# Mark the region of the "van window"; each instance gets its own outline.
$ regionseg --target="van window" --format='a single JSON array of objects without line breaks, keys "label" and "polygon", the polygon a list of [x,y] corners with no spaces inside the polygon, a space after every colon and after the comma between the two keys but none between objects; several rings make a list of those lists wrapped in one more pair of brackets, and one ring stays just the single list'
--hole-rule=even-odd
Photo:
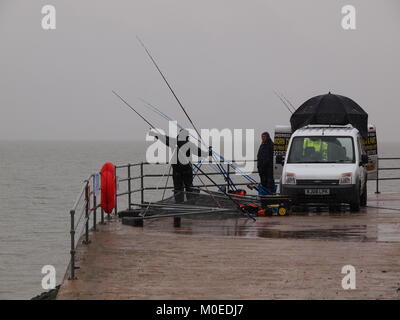
[{"label": "van window", "polygon": [[287,163],[354,163],[355,161],[354,146],[353,137],[335,136],[312,136],[306,137],[301,136],[293,138]]}]

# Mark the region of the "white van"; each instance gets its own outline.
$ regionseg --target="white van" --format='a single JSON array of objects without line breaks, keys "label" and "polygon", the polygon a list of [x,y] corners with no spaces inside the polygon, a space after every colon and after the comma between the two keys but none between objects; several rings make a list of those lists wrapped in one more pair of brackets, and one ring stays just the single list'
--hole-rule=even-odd
[{"label": "white van", "polygon": [[282,194],[295,197],[295,203],[313,203],[318,204],[323,203],[336,204],[349,203],[352,211],[359,211],[360,206],[365,206],[367,201],[367,172],[368,156],[364,150],[365,144],[358,130],[350,125],[341,126],[325,125],[309,125],[295,131],[290,138],[285,156],[276,154],[276,166],[283,164],[282,175],[280,181],[280,190]]}]

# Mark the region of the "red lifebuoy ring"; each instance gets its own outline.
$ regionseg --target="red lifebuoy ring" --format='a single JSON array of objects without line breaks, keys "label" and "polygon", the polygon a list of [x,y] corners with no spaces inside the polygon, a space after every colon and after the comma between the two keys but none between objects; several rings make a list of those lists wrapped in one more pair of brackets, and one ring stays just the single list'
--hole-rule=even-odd
[{"label": "red lifebuoy ring", "polygon": [[115,167],[111,162],[107,162],[102,166],[101,173],[101,206],[106,213],[110,214],[113,210],[115,206],[116,189]]}]

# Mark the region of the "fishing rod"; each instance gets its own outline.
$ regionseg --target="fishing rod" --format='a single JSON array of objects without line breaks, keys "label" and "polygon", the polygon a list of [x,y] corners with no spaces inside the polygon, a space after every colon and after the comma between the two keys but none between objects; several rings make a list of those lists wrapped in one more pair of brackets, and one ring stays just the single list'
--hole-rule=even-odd
[{"label": "fishing rod", "polygon": [[[220,189],[224,195],[228,197],[237,207],[237,208],[240,212],[244,213],[250,218],[254,221],[256,221],[256,220],[246,209],[241,207],[239,203],[228,193],[224,191]],[[198,170],[212,183],[217,187],[219,188],[218,184],[211,178],[199,167],[198,167],[194,164],[192,165],[196,166]]]},{"label": "fishing rod", "polygon": [[113,90],[111,91],[126,105],[132,110],[142,119],[150,126],[150,128],[156,131],[161,135],[163,134],[151,123],[135,109],[124,99],[117,93]]},{"label": "fishing rod", "polygon": [[[150,127],[155,130],[161,134],[161,132],[151,123],[145,118],[137,111],[124,99],[117,93],[113,90],[111,91],[126,105],[132,110],[142,119],[148,124],[149,124]],[[202,181],[200,177],[199,178],[199,179],[205,187],[205,185],[203,181]],[[219,202],[214,199],[216,201],[217,205],[218,203]],[[147,208],[145,213],[146,213],[148,208]]]},{"label": "fishing rod", "polygon": [[[246,174],[231,161],[226,161],[224,157],[220,154],[215,151],[216,150],[211,149],[211,151],[215,156],[220,158],[220,161],[229,163],[235,171],[237,171],[248,180],[253,183],[257,183],[252,177]],[[171,118],[160,110],[158,108],[142,99],[141,100],[150,107],[153,112],[155,112],[163,117],[167,120],[169,121],[173,121]],[[189,133],[190,136],[194,139],[201,143],[205,144],[197,138]],[[177,121],[177,124],[178,128],[184,129],[183,128]]]},{"label": "fishing rod", "polygon": [[274,93],[280,100],[285,106],[290,113],[293,114],[293,112],[289,107],[288,105],[276,91],[273,91]]},{"label": "fishing rod", "polygon": [[[150,52],[141,39],[137,36],[137,39],[146,52],[148,56],[168,87],[177,102],[187,118],[196,132],[202,142],[205,144],[201,136],[199,131],[194,124],[183,105],[170,84],[161,70],[153,57]],[[229,177],[222,166],[217,164],[219,170],[223,175],[228,184],[228,185],[232,186],[235,190],[237,189],[235,185],[234,184],[230,184],[228,180],[226,179],[230,179]]]},{"label": "fishing rod", "polygon": [[[143,48],[157,70],[161,76],[177,102],[187,118],[196,132],[201,141],[205,144],[201,136],[199,131],[194,124],[183,105],[165,76],[159,67],[157,63],[151,54],[149,50],[138,36],[136,36],[137,39]],[[218,166],[220,171],[223,175],[224,177],[229,179],[229,178],[225,171],[223,167],[217,163],[216,165]],[[233,183],[232,186],[233,186],[235,190],[236,188]],[[228,180],[227,183],[229,184]]]},{"label": "fishing rod", "polygon": [[[161,116],[165,119],[169,121],[173,121],[173,119],[171,118],[159,109],[152,104],[145,100],[141,98],[138,98],[146,105],[144,106],[148,107],[154,112]],[[216,161],[216,163],[214,164],[223,175],[225,179],[229,186],[231,186],[234,190],[238,190],[237,189],[233,182],[228,175],[223,166]],[[207,148],[207,146],[204,142],[204,140],[198,137],[196,137],[189,132],[189,136],[193,138],[197,143],[199,143],[206,148]],[[177,126],[178,128],[182,130],[184,129],[176,120]],[[214,156],[212,148],[211,149],[211,156],[216,160]],[[200,166],[203,161],[204,159],[203,158],[200,162]],[[208,148],[208,152],[210,152],[210,148]]]},{"label": "fishing rod", "polygon": [[148,56],[156,68],[166,84],[173,95],[175,99],[183,111],[189,121],[195,130],[199,137],[201,137],[200,133],[199,132],[181,102],[177,96],[175,92],[169,83],[161,70],[148,49],[143,42],[137,35],[136,37],[137,39],[146,52]]},{"label": "fishing rod", "polygon": [[[158,65],[148,49],[141,40],[138,36],[136,38],[142,46],[146,52],[148,56],[168,87],[181,108],[189,121],[200,138],[202,140],[203,140],[199,132],[195,126],[192,120],[186,111],[181,102],[177,96],[175,92],[160,69]],[[248,180],[254,183],[257,183],[254,179],[249,176],[246,176],[251,180]],[[220,155],[219,154],[220,160],[224,161],[225,162],[224,158]],[[224,170],[225,169],[221,168],[224,177],[228,175],[224,174]],[[260,185],[262,190],[267,190],[262,186]],[[235,167],[237,168],[235,170],[240,168]],[[213,151],[213,155],[214,157],[214,153]],[[290,109],[289,110],[291,113]]]},{"label": "fishing rod", "polygon": [[[149,121],[137,111],[124,99],[117,93],[113,90],[111,91],[127,106],[132,110],[143,120],[150,126],[150,128],[155,130],[160,134],[162,133]],[[170,166],[168,174],[168,177],[169,179],[169,175],[171,167],[171,166]],[[164,188],[163,198],[164,198],[165,190]],[[164,173],[163,177],[165,175],[165,171]],[[168,184],[168,178],[167,180],[166,184],[167,182]],[[145,214],[147,212],[147,208],[146,210]]]},{"label": "fishing rod", "polygon": [[[252,183],[258,184],[258,182],[249,175],[245,173],[239,168],[231,161],[226,161],[224,157],[223,156],[212,149],[211,150],[211,151],[214,155],[220,159],[219,161],[226,162],[230,164],[235,171],[235,172],[239,172],[239,174]],[[149,107],[151,111],[152,111],[163,117],[165,119],[169,121],[173,121],[171,118],[155,106],[149,103],[145,100],[144,99],[140,99],[141,101],[145,103],[145,105]],[[191,137],[204,145],[205,145],[203,141],[201,141],[197,138],[189,133]],[[264,186],[260,185],[259,186],[263,192],[268,192]],[[183,128],[177,121],[177,124],[178,128],[184,129]],[[230,179],[229,177],[230,181],[233,181]]]},{"label": "fishing rod", "polygon": [[289,100],[289,99],[286,98],[283,94],[284,93],[280,93],[281,95],[284,99],[292,108],[295,113],[296,109],[293,105]]},{"label": "fishing rod", "polygon": [[[156,113],[169,121],[173,121],[172,119],[165,114],[160,110],[154,106],[152,104],[141,98],[139,98],[145,105],[146,107],[150,107],[151,109],[151,111],[156,112]],[[190,136],[198,142],[200,142],[198,139],[191,134],[189,133]],[[197,162],[201,166],[205,158],[204,159],[200,159],[202,160]],[[197,172],[196,168],[193,168],[193,174],[196,175],[197,173]],[[181,125],[177,124],[177,127],[182,130],[184,129]],[[219,171],[221,171],[221,169],[216,165]],[[228,180],[227,183],[229,184]]]},{"label": "fishing rod", "polygon": [[[118,94],[113,90],[111,91],[132,110],[142,119],[153,129],[157,131],[161,136],[163,134],[151,123],[145,118],[137,111],[124,99]],[[199,176],[200,181],[205,185],[201,179]]]},{"label": "fishing rod", "polygon": [[[238,190],[237,189],[231,178],[230,178],[225,170],[222,165],[218,163],[218,159],[215,159],[217,155],[221,157],[218,153],[216,153],[211,147],[211,152],[213,157],[216,162],[215,165],[218,169],[223,175],[226,181],[230,187],[232,187],[234,190]],[[161,116],[165,119],[169,121],[173,121],[172,119],[158,108],[153,105],[145,100],[141,98],[138,98],[148,107],[150,107],[153,112],[155,112]],[[205,147],[207,147],[203,140],[196,137],[189,132],[190,137],[192,137],[196,142],[201,144]],[[185,129],[177,122],[177,127],[181,129]],[[202,159],[201,163],[200,161],[200,167],[203,160],[205,159]]]},{"label": "fishing rod", "polygon": [[[138,98],[140,101],[144,103],[147,108],[150,108],[150,110],[156,113],[165,119],[171,122],[174,121],[174,120],[163,112],[158,108],[149,102],[145,100],[142,98]],[[196,142],[200,142],[203,146],[207,147],[206,144],[197,137],[196,137],[188,132],[190,137],[192,137]],[[184,130],[185,128],[182,126],[176,121],[177,125],[177,126],[180,130]]]},{"label": "fishing rod", "polygon": [[137,111],[124,99],[117,93],[113,90],[112,89],[113,94],[117,96],[122,102],[132,110],[141,118],[149,125],[151,129],[154,129],[158,131],[152,123],[151,123],[146,119]]}]

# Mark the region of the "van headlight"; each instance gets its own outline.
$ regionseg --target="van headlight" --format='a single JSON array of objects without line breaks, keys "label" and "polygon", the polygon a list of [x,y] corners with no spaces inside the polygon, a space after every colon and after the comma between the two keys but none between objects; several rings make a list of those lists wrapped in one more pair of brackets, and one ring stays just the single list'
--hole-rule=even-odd
[{"label": "van headlight", "polygon": [[296,184],[296,175],[293,173],[286,173],[285,179],[285,183],[288,184]]},{"label": "van headlight", "polygon": [[339,180],[339,184],[351,184],[352,182],[352,173],[350,172],[348,173],[343,173],[340,178]]}]

